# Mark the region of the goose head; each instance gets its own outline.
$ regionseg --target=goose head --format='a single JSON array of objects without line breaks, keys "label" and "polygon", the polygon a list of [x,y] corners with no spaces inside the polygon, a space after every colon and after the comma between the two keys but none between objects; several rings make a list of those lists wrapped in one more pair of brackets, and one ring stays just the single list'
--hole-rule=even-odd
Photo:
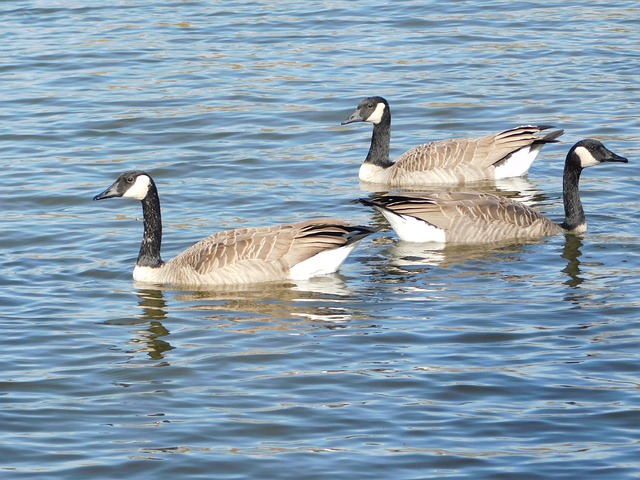
[{"label": "goose head", "polygon": [[600,141],[593,139],[585,139],[576,143],[569,152],[567,158],[567,164],[579,170],[606,162],[618,162],[627,163],[628,159],[613,152],[604,146]]},{"label": "goose head", "polygon": [[151,189],[154,184],[152,179],[146,172],[142,171],[131,170],[121,173],[113,184],[104,191],[93,198],[93,200],[99,200],[111,198],[132,198],[142,201],[148,196]]},{"label": "goose head", "polygon": [[376,125],[380,123],[385,116],[390,116],[390,110],[388,102],[383,97],[377,96],[365,98],[361,101],[353,114],[347,119],[340,124],[344,125],[356,122],[368,122]]}]

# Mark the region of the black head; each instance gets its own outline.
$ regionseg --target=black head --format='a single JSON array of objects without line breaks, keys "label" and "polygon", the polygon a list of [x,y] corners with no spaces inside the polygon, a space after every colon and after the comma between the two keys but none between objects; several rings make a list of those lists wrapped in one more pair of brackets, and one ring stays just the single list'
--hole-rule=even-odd
[{"label": "black head", "polygon": [[383,97],[377,96],[365,98],[360,102],[356,110],[349,118],[342,122],[342,125],[357,122],[369,122],[377,125],[385,115],[390,115],[390,108],[388,102]]},{"label": "black head", "polygon": [[99,200],[118,197],[127,198],[133,198],[139,200],[144,200],[148,194],[151,186],[155,186],[153,180],[146,172],[137,170],[132,170],[121,173],[113,184],[103,192],[95,196],[92,200]]},{"label": "black head", "polygon": [[613,152],[604,146],[602,142],[594,139],[585,139],[578,142],[572,147],[567,156],[567,163],[571,163],[574,167],[585,168],[600,164],[606,162],[618,162],[627,163],[628,159]]}]

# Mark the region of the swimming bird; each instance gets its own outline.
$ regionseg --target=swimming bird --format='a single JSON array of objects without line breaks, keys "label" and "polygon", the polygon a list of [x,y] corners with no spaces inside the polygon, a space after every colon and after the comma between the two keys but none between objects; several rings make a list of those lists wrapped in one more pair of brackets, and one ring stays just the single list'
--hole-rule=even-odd
[{"label": "swimming bird", "polygon": [[565,216],[564,222],[558,225],[532,208],[514,200],[491,194],[462,192],[434,193],[403,195],[387,195],[372,199],[364,198],[359,201],[375,208],[382,213],[402,240],[414,242],[465,243],[488,243],[539,238],[565,232],[578,234],[586,232],[587,225],[578,186],[582,169],[606,162],[622,162],[627,163],[627,159],[609,150],[599,140],[585,139],[576,143],[567,154],[563,176],[563,197]]},{"label": "swimming bird", "polygon": [[254,283],[288,279],[301,280],[335,272],[361,239],[372,233],[372,229],[362,226],[349,226],[346,222],[330,218],[309,220],[291,224],[273,226],[242,228],[219,232],[200,241],[166,263],[161,258],[162,223],[159,195],[155,182],[147,172],[131,170],[121,173],[115,182],[103,192],[95,196],[94,201],[117,197],[137,199],[142,202],[144,222],[144,235],[133,274],[133,280],[159,284],[206,285],[229,285]]},{"label": "swimming bird", "polygon": [[416,187],[437,184],[450,184],[515,177],[526,174],[543,145],[557,142],[557,138],[563,134],[563,130],[552,131],[543,136],[535,135],[540,132],[554,127],[547,125],[523,125],[500,132],[476,138],[461,138],[433,141],[406,151],[393,162],[389,158],[391,130],[391,112],[387,100],[378,96],[363,98],[355,111],[342,125],[358,122],[368,122],[374,124],[369,151],[359,171],[360,181],[399,187]]}]

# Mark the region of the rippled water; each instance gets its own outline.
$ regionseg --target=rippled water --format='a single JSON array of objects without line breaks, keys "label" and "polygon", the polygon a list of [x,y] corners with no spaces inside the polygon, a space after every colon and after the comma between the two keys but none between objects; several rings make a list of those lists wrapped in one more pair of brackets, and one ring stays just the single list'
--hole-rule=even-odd
[{"label": "rippled water", "polygon": [[[639,478],[640,409],[638,184],[639,10],[635,1],[547,2],[267,2],[2,2],[1,53],[0,289],[2,341],[0,351],[0,478],[416,478]],[[571,143],[592,136],[631,161],[587,170],[581,188],[590,229],[585,238],[556,237],[517,246],[448,248],[441,252],[399,242],[380,217],[351,201],[368,193],[358,183],[357,170],[368,149],[370,125],[339,126],[365,95],[387,96],[393,108],[392,155],[430,139],[482,134],[529,122],[551,123],[566,130],[562,143],[545,147],[526,180],[477,187],[523,196],[554,218],[561,218],[561,165]],[[218,229],[285,222],[316,216],[335,216],[384,229],[350,256],[340,274],[299,283],[212,291],[180,291],[133,284],[131,274],[141,234],[140,209],[134,202],[91,202],[121,170],[149,169],[160,187],[165,225],[165,259]]]}]

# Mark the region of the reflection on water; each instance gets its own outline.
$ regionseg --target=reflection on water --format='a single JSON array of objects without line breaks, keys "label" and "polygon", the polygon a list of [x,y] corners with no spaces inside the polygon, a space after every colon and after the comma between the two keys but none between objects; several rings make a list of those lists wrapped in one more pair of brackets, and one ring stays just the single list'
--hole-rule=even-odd
[{"label": "reflection on water", "polygon": [[[211,296],[215,297],[221,295],[223,296],[236,293],[240,296],[245,296],[273,294],[277,295],[289,290],[319,294],[328,294],[342,296],[350,296],[353,292],[343,277],[338,273],[315,277],[307,280],[292,280],[277,282],[265,282],[253,284],[223,285],[210,286],[204,285],[188,285],[184,286],[166,285],[154,285],[152,290],[149,283],[134,282],[134,286],[141,292],[158,292],[162,291],[178,293],[182,292],[194,295],[200,294],[205,298]],[[162,302],[155,304],[156,295],[155,293],[148,298],[148,302],[143,305],[146,307],[155,308],[167,306]]]},{"label": "reflection on water", "polygon": [[219,323],[220,328],[233,328],[244,333],[255,333],[260,331],[299,328],[301,324],[307,324],[312,328],[346,328],[350,320],[366,318],[364,314],[354,309],[351,300],[354,294],[353,287],[348,286],[344,278],[337,273],[302,281],[232,286],[226,286],[213,290],[199,287],[188,290],[177,290],[172,287],[159,286],[154,289],[145,284],[137,284],[138,303],[142,310],[140,317],[149,321],[149,328],[135,331],[139,336],[131,343],[144,344],[144,350],[154,359],[162,358],[162,353],[172,348],[170,344],[161,338],[170,333],[161,323],[174,308],[179,308],[181,312],[212,312],[209,316],[199,316]]},{"label": "reflection on water", "polygon": [[[529,177],[452,188],[500,194],[528,202],[546,213],[561,212],[562,161],[571,137],[597,136],[630,158],[639,158],[637,103],[628,98],[638,88],[633,45],[638,45],[637,2],[385,2],[123,2],[0,2],[3,19],[3,113],[0,230],[2,317],[0,440],[0,477],[87,479],[126,476],[137,478],[527,478],[639,478],[636,434],[631,433],[640,412],[637,291],[640,275],[637,175],[622,176],[610,169],[591,172],[584,193],[598,227],[583,238],[558,236],[529,245],[446,248],[403,244],[371,209],[347,203],[359,193],[357,171],[366,153],[365,133],[337,126],[360,97],[380,92],[399,105],[392,147],[398,153],[425,139],[473,136],[521,122],[545,121],[567,130],[566,144],[545,146]],[[162,184],[168,207],[164,221],[177,240],[165,242],[167,257],[210,232],[245,225],[284,223],[317,214],[382,225],[385,232],[361,244],[341,274],[300,282],[220,290],[168,289],[132,283],[128,265],[140,244],[139,230],[124,228],[122,219],[141,215],[134,204],[97,217],[91,197],[112,174],[131,168],[150,169]],[[578,58],[589,79],[578,79],[569,58]],[[305,465],[303,474],[284,465]]]},{"label": "reflection on water", "polygon": [[583,247],[583,238],[572,234],[566,234],[561,257],[567,261],[562,271],[568,278],[562,283],[569,288],[564,295],[564,300],[581,309],[597,307],[602,307],[607,300],[601,296],[601,284],[592,276],[590,277],[583,272],[583,267],[588,265],[600,268],[603,265],[599,262],[586,264],[580,260],[582,253],[580,249]]},{"label": "reflection on water", "polygon": [[169,330],[159,321],[166,318],[167,314],[166,309],[167,305],[161,290],[146,289],[135,292],[139,298],[139,305],[142,309],[141,317],[148,320],[149,324],[147,328],[136,330],[137,337],[131,340],[131,344],[138,346],[136,352],[146,352],[151,359],[156,360],[164,359],[163,353],[174,348],[169,343],[161,338],[170,335]]},{"label": "reflection on water", "polygon": [[468,245],[462,244],[416,243],[400,241],[394,242],[387,250],[391,264],[398,267],[425,266],[432,266],[449,267],[455,265],[459,265],[471,260],[483,259],[492,255],[500,255],[500,261],[517,261],[525,246],[540,241],[536,240],[531,242],[482,244],[477,244]]},{"label": "reflection on water", "polygon": [[156,321],[152,321],[147,329],[139,330],[135,332],[139,334],[139,338],[131,340],[131,344],[142,345],[135,351],[140,352],[145,351],[151,359],[156,360],[164,359],[163,353],[173,349],[169,342],[168,342],[160,338],[170,335],[170,332],[166,329],[162,323]]},{"label": "reflection on water", "polygon": [[137,291],[136,293],[140,299],[139,304],[142,309],[142,317],[149,320],[162,320],[166,318],[167,314],[166,309],[167,305],[161,290],[151,289],[148,288]]},{"label": "reflection on water", "polygon": [[579,287],[585,280],[580,275],[580,259],[581,253],[580,249],[583,245],[582,239],[578,236],[569,234],[565,236],[565,243],[561,257],[567,260],[567,266],[561,271],[570,277],[563,283],[566,285],[574,289]]},{"label": "reflection on water", "polygon": [[530,180],[527,176],[521,177],[509,178],[498,180],[486,180],[458,185],[434,185],[427,187],[414,188],[410,187],[403,187],[390,190],[383,185],[377,184],[373,184],[361,182],[360,186],[362,190],[374,194],[385,194],[390,192],[397,193],[408,193],[451,192],[474,192],[495,194],[510,198],[524,203],[530,205],[547,200],[545,196]]},{"label": "reflection on water", "polygon": [[[285,284],[274,284],[256,285],[250,289],[244,288],[207,291],[179,292],[175,297],[180,302],[187,305],[186,309],[206,310],[223,314],[227,320],[231,317],[238,322],[250,320],[263,322],[259,329],[283,328],[282,319],[302,319],[325,322],[347,322],[358,314],[346,306],[344,298],[352,293],[340,275],[330,275],[305,281]],[[275,325],[268,326],[266,322],[275,321]]]},{"label": "reflection on water", "polygon": [[528,177],[517,177],[513,178],[501,179],[493,182],[494,191],[487,190],[483,193],[493,193],[513,199],[532,207],[547,200],[547,196],[541,191],[530,181]]}]

